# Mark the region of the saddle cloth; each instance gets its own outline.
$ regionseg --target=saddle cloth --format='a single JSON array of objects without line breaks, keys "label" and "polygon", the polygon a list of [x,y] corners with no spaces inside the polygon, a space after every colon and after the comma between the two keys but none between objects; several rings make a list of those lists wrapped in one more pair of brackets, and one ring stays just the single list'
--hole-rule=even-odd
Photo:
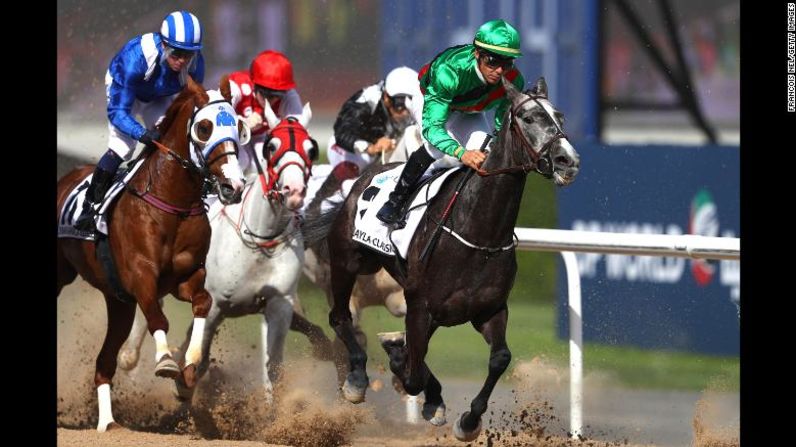
[{"label": "saddle cloth", "polygon": [[[406,227],[392,231],[376,217],[377,212],[388,199],[390,194],[394,189],[405,165],[405,163],[390,170],[381,173],[373,177],[370,184],[358,198],[353,240],[382,253],[393,257],[397,252],[402,259],[406,259],[409,244],[416,229],[431,200],[439,191],[442,185],[451,174],[461,168],[449,168],[441,175],[422,186],[414,197],[409,207],[409,214],[405,217]],[[428,172],[422,178],[428,178],[433,174]]]},{"label": "saddle cloth", "polygon": [[[93,173],[88,176],[73,189],[65,201],[59,217],[57,237],[62,238],[74,238],[92,241],[96,240],[95,234],[78,230],[73,226],[82,211],[87,190],[93,176]],[[119,173],[103,199],[98,213],[95,217],[96,229],[107,236],[108,226],[106,212],[116,196],[124,189],[133,176],[142,165],[145,158],[141,157],[126,173]]]}]

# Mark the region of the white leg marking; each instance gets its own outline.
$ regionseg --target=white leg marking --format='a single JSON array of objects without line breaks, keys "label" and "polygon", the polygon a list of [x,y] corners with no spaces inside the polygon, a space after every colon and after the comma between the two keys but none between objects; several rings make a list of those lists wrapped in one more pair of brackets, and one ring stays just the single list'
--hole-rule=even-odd
[{"label": "white leg marking", "polygon": [[198,365],[202,358],[201,350],[206,319],[204,318],[194,318],[193,323],[193,327],[189,346],[185,355],[185,365]]},{"label": "white leg marking", "polygon": [[170,354],[166,337],[166,333],[162,330],[156,330],[153,335],[156,345],[156,350],[155,359],[156,363],[160,361],[165,354]]},{"label": "white leg marking", "polygon": [[111,391],[110,384],[103,384],[96,388],[98,395],[99,417],[97,431],[101,433],[105,432],[109,424],[115,422],[112,415],[110,391]]}]

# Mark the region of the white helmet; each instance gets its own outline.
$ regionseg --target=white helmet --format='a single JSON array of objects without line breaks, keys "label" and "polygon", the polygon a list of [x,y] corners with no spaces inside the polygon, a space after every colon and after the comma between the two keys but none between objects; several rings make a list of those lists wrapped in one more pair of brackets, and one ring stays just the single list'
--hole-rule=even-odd
[{"label": "white helmet", "polygon": [[392,97],[398,95],[406,95],[410,97],[413,97],[420,94],[418,75],[416,71],[406,66],[402,66],[394,69],[389,72],[385,80],[385,90],[388,95]]}]

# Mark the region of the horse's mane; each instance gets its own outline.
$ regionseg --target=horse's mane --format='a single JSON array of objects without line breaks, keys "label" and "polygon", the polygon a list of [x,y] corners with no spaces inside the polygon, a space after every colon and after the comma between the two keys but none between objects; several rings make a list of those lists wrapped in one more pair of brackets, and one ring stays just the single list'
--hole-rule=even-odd
[{"label": "horse's mane", "polygon": [[188,81],[183,89],[175,99],[166,112],[164,118],[158,126],[158,130],[163,134],[168,130],[176,119],[183,106],[188,102],[196,98],[197,100],[193,106],[200,107],[209,101],[209,97],[203,87],[188,75]]}]

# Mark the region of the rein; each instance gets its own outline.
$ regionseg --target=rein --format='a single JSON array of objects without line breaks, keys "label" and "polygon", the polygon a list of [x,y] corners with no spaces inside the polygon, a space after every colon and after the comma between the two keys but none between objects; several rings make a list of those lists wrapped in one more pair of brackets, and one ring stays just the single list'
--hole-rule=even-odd
[{"label": "rein", "polygon": [[556,134],[537,151],[525,136],[520,127],[519,122],[516,118],[522,106],[529,101],[534,101],[544,110],[545,110],[538,98],[544,98],[546,96],[528,95],[528,97],[511,109],[509,117],[512,136],[519,141],[529,162],[504,168],[488,171],[480,168],[476,171],[480,177],[484,177],[501,174],[518,172],[522,172],[526,174],[533,170],[548,178],[552,177],[553,173],[553,168],[552,153],[550,150],[551,145],[562,139],[568,138],[556,121],[552,120],[556,128]]},{"label": "rein", "polygon": [[[249,193],[254,189],[250,188],[246,193],[242,200],[240,207],[240,218],[236,222],[226,211],[226,206],[223,207],[220,212],[233,227],[241,240],[245,246],[253,250],[260,250],[267,254],[268,250],[272,250],[280,244],[289,241],[294,233],[287,231],[292,221],[296,221],[296,226],[300,228],[301,222],[300,215],[296,214],[288,220],[288,222],[283,229],[279,230],[273,235],[260,235],[250,230],[248,225],[245,220],[246,201],[253,196]],[[244,235],[249,236],[253,239],[260,239],[262,242],[245,238]]]},{"label": "rein", "polygon": [[[183,157],[167,146],[153,139],[154,148],[164,155],[167,161],[174,161],[191,174],[200,177],[204,183],[211,183],[216,180],[211,179],[210,168],[217,161],[228,155],[237,155],[237,151],[226,151],[208,161],[202,152],[198,150],[198,157],[202,167],[197,167],[193,162]],[[141,192],[130,185],[127,189],[133,194],[156,208],[169,214],[176,215],[182,218],[205,214],[207,210],[201,200],[197,206],[191,207],[181,207],[171,204],[156,196],[150,192],[152,176],[150,172],[150,180],[145,191]],[[191,120],[189,124],[193,121],[197,113],[209,105],[219,102],[220,101],[212,101],[207,104],[193,113]],[[194,143],[192,136],[189,131],[188,135],[189,147]]]}]

